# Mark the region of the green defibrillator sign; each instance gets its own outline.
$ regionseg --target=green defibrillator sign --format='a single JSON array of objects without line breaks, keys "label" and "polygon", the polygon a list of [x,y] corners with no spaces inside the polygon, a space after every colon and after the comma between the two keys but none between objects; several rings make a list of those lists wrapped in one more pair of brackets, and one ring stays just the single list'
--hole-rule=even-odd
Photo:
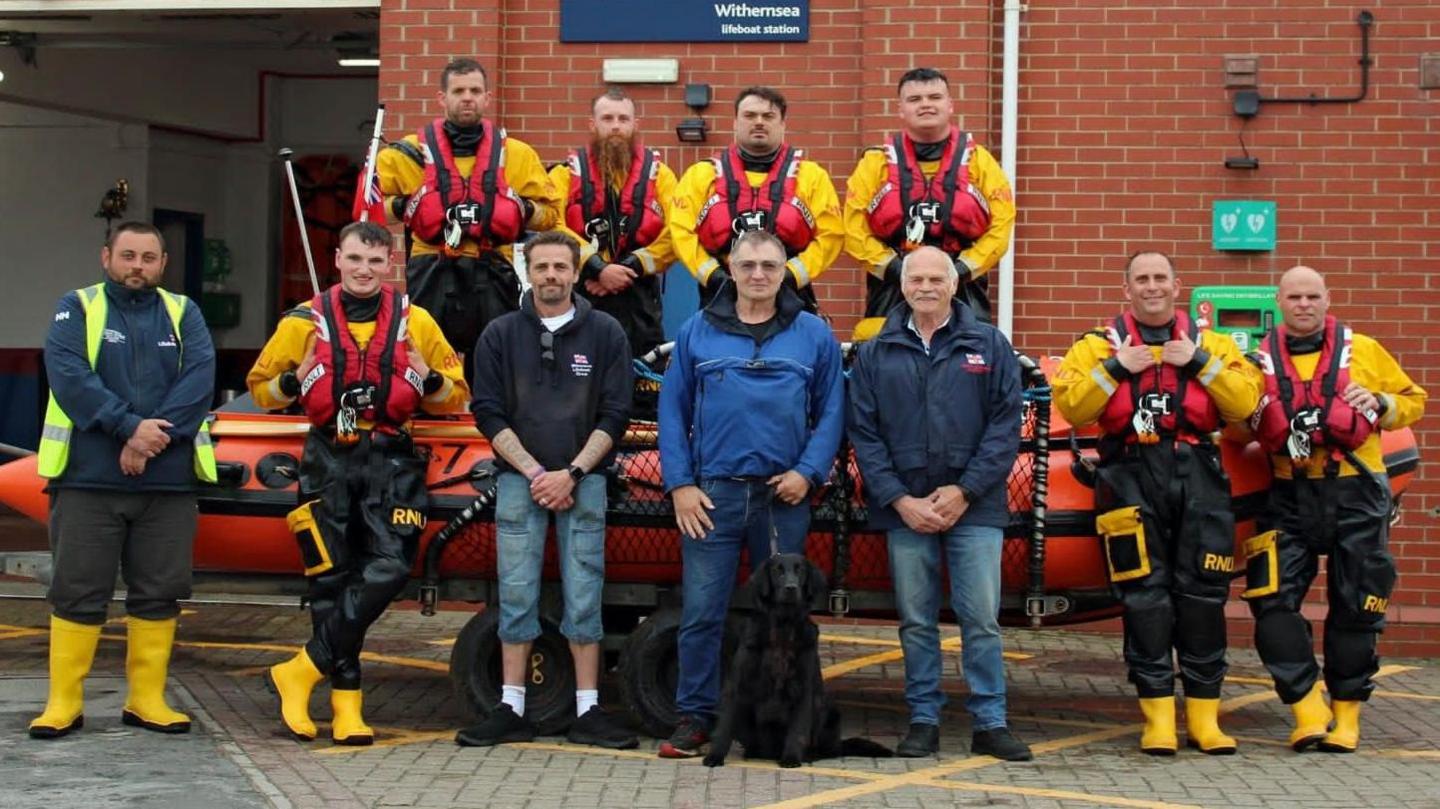
[{"label": "green defibrillator sign", "polygon": [[1275,300],[1276,286],[1205,286],[1196,288],[1191,295],[1190,313],[1198,328],[1213,330],[1231,337],[1242,351],[1248,351],[1258,346],[1261,337],[1277,323],[1281,315]]},{"label": "green defibrillator sign", "polygon": [[1223,200],[1212,202],[1212,247],[1217,250],[1261,251],[1274,249],[1276,238],[1276,204],[1272,201]]}]

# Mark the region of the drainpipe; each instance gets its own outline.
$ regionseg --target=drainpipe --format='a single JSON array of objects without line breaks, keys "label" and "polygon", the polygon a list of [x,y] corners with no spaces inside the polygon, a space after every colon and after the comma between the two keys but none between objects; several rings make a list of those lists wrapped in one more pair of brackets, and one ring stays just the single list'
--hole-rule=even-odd
[{"label": "drainpipe", "polygon": [[[1012,192],[1018,192],[1017,152],[1020,16],[1025,7],[1020,0],[1005,0],[1004,10],[1002,81],[1002,126],[1001,165],[1011,184]],[[1016,245],[1013,235],[1010,247],[1002,257],[999,267],[999,299],[998,328],[1008,337],[1013,337],[1014,303],[1015,284],[1014,277],[1014,260]],[[1017,193],[1017,223],[1019,218]]]}]

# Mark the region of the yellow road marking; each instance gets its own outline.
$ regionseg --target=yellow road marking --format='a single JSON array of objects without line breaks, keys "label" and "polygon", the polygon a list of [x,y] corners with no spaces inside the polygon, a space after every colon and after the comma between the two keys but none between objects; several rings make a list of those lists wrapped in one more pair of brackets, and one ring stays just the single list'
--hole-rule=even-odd
[{"label": "yellow road marking", "polygon": [[899,648],[901,643],[897,640],[828,634],[821,633],[818,638],[821,642]]},{"label": "yellow road marking", "polygon": [[437,646],[448,647],[453,647],[457,641],[456,637],[444,639],[427,641],[428,644]]},{"label": "yellow road marking", "polygon": [[[175,646],[203,649],[271,651],[286,654],[294,654],[300,645],[291,645],[256,643],[195,641],[176,641]],[[401,656],[386,655],[363,651],[359,657],[364,661],[449,673],[448,662]],[[102,634],[101,639],[120,642],[127,640],[123,635]]]},{"label": "yellow road marking", "polygon": [[1141,809],[1202,809],[1194,805],[1143,800],[1081,792],[1043,788],[1022,787],[966,782],[940,781],[930,781],[922,786],[938,787],[962,791],[993,792],[1003,794],[1053,798],[1060,800],[1077,801],[1101,805],[1128,807],[1137,807]]},{"label": "yellow road marking", "polygon": [[[889,662],[903,660],[903,651],[897,648],[891,651],[880,652],[834,663],[822,669],[822,679],[830,680],[864,668]],[[953,651],[961,648],[961,639],[956,636],[942,640],[940,647],[942,651]],[[1031,654],[1023,653],[1007,652],[1002,655],[1009,659],[1023,660],[1033,658]]]},{"label": "yellow road marking", "polygon": [[4,640],[39,636],[46,634],[46,630],[30,629],[15,629],[17,630],[0,632],[0,640]]}]

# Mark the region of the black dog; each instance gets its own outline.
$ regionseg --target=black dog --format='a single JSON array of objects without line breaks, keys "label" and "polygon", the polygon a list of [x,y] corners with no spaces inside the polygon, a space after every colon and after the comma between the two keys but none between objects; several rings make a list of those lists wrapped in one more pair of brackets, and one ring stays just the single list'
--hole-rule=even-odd
[{"label": "black dog", "polygon": [[753,606],[733,657],[709,751],[702,763],[709,767],[723,766],[732,742],[737,741],[744,747],[745,759],[776,759],[781,767],[797,767],[803,762],[846,755],[889,757],[893,752],[867,739],[840,739],[840,713],[824,692],[818,652],[818,628],[808,616],[814,599],[827,589],[824,574],[801,554],[780,554],[767,559],[751,577],[748,584]]}]

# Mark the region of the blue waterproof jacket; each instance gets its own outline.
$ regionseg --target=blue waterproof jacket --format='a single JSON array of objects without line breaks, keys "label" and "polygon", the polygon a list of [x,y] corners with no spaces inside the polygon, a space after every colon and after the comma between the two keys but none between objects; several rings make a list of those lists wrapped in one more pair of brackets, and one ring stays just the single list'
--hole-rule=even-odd
[{"label": "blue waterproof jacket", "polygon": [[844,388],[839,347],[829,327],[820,318],[804,311],[799,297],[783,286],[777,301],[777,314],[766,333],[758,341],[736,315],[736,290],[728,282],[705,309],[686,321],[678,333],[659,396],[659,447],[663,480],[667,491],[707,479],[739,476],[766,477],[794,469],[816,486],[823,484],[832,468],[844,426]]},{"label": "blue waterproof jacket", "polygon": [[928,354],[918,334],[909,325],[912,310],[905,304],[893,308],[877,338],[860,346],[851,370],[849,435],[864,482],[871,526],[882,530],[905,526],[892,504],[904,494],[923,498],[941,485],[956,484],[965,491],[969,505],[959,524],[1004,527],[1008,521],[1006,482],[1018,452],[1022,408],[1020,371],[1009,341],[994,327],[977,321],[968,305],[952,300],[950,321],[934,333]]},{"label": "blue waterproof jacket", "polygon": [[[210,334],[197,305],[186,302],[178,341],[170,317],[158,293],[154,289],[133,290],[107,279],[103,290],[107,298],[106,325],[93,371],[87,358],[85,310],[74,290],[60,300],[45,343],[44,358],[48,382],[59,405],[74,423],[69,459],[62,476],[51,481],[49,487],[146,491],[190,491],[196,489],[193,440],[209,410],[214,392],[215,354]],[[120,450],[145,418],[164,418],[175,426],[166,430],[172,441],[160,454],[149,460],[142,475],[124,476],[119,465]]]}]

